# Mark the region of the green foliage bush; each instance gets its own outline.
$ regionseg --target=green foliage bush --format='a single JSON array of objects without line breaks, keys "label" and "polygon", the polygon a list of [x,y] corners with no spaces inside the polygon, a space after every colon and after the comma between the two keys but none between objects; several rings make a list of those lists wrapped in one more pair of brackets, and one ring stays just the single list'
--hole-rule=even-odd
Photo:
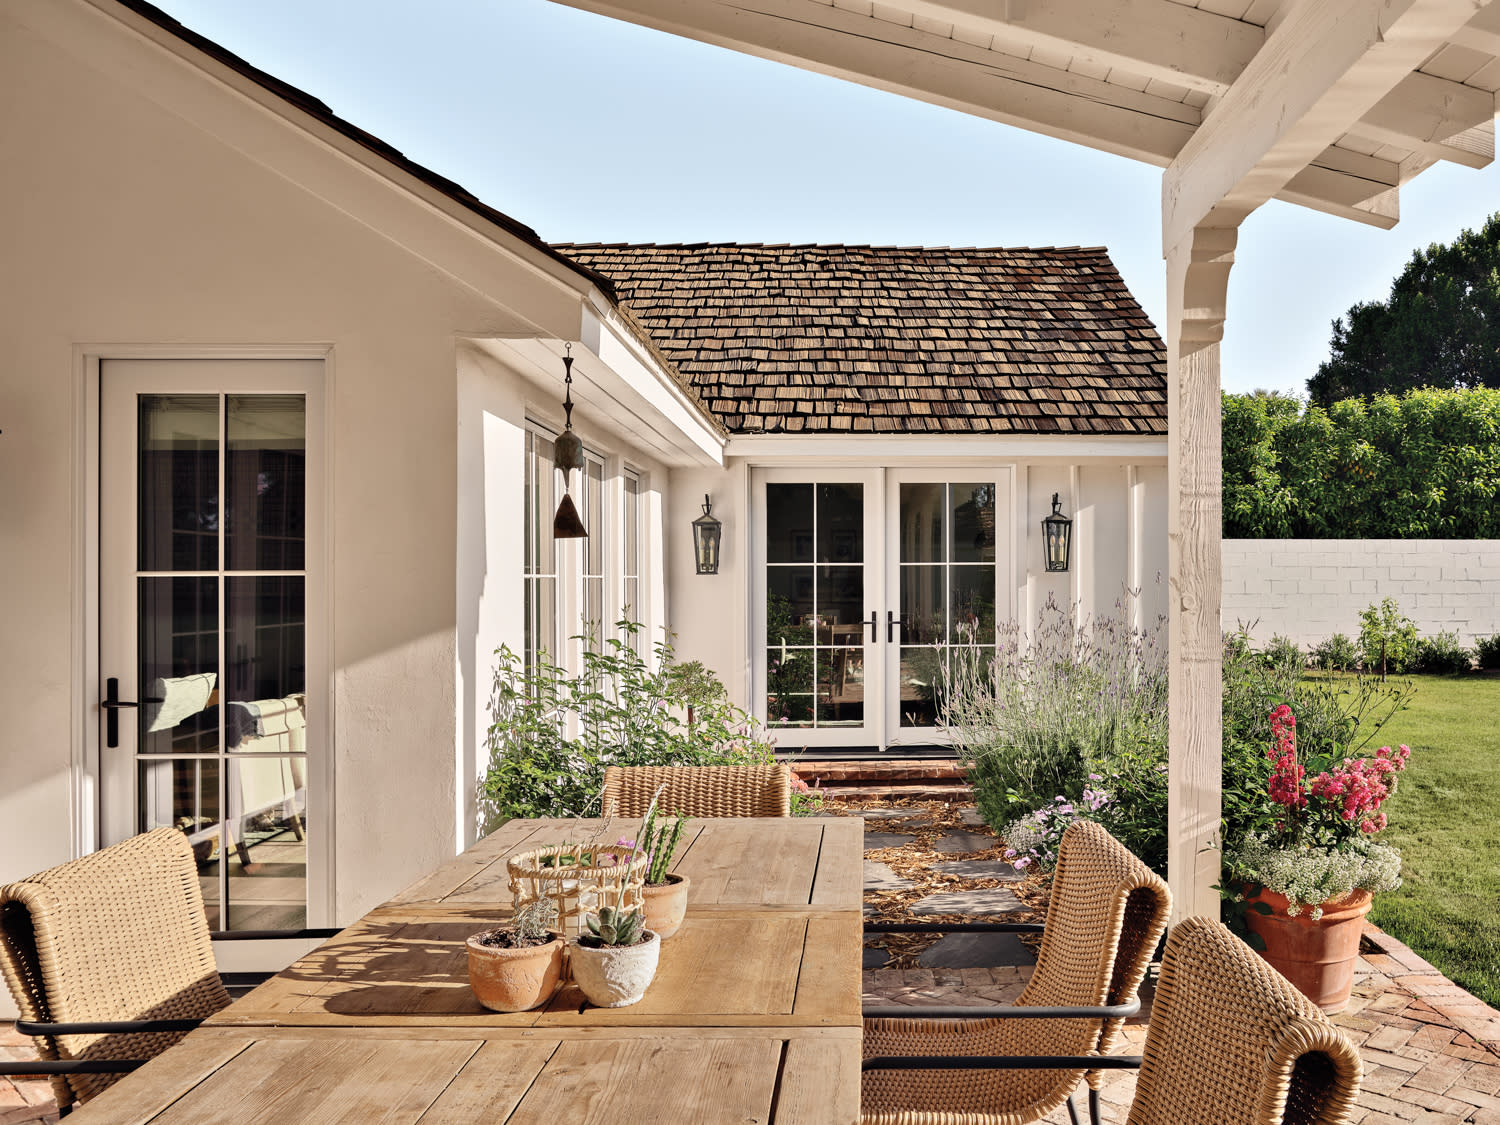
[{"label": "green foliage bush", "polygon": [[[699,662],[677,662],[668,641],[656,644],[654,669],[624,639],[610,638],[601,643],[583,644],[583,674],[574,676],[543,654],[529,674],[520,656],[507,647],[499,648],[490,704],[493,721],[488,733],[489,767],[480,784],[481,809],[487,828],[510,817],[565,817],[598,815],[605,766],[752,764],[774,760],[773,745],[753,718],[730,702],[722,683]],[[627,637],[639,631],[639,625],[624,620],[618,624]]]},{"label": "green foliage bush", "polygon": [[1486,638],[1479,638],[1476,643],[1476,657],[1479,667],[1486,670],[1500,669],[1500,634]]},{"label": "green foliage bush", "polygon": [[1474,666],[1475,654],[1461,644],[1457,632],[1440,632],[1432,636],[1420,638],[1417,643],[1413,664],[1415,672],[1440,675],[1457,675],[1471,672]]},{"label": "green foliage bush", "polygon": [[1284,395],[1223,395],[1223,535],[1228,538],[1353,538],[1468,539],[1500,538],[1500,390],[1482,388],[1463,390],[1423,390],[1304,407]]},{"label": "green foliage bush", "polygon": [[1386,597],[1378,604],[1372,604],[1360,613],[1360,632],[1358,642],[1364,669],[1371,673],[1387,672],[1403,675],[1416,669],[1418,651],[1416,623],[1402,614],[1395,598]]},{"label": "green foliage bush", "polygon": [[1359,650],[1346,634],[1336,633],[1313,647],[1310,654],[1313,665],[1325,671],[1351,671],[1358,666],[1360,658]]},{"label": "green foliage bush", "polygon": [[1300,646],[1283,635],[1277,634],[1267,644],[1262,654],[1264,660],[1274,666],[1284,666],[1299,670],[1306,666],[1306,656]]},{"label": "green foliage bush", "polygon": [[1409,682],[1380,682],[1372,676],[1306,676],[1303,669],[1266,661],[1243,629],[1226,636],[1223,651],[1222,731],[1223,842],[1227,848],[1236,847],[1251,834],[1266,835],[1274,826],[1266,794],[1272,763],[1266,754],[1271,744],[1270,713],[1281,703],[1290,703],[1297,715],[1297,742],[1310,758],[1341,759],[1363,750],[1389,718],[1404,706],[1414,690]]},{"label": "green foliage bush", "polygon": [[[959,658],[944,679],[943,717],[964,760],[979,811],[988,824],[1001,831],[1039,809],[1076,804],[1112,831],[1124,844],[1158,870],[1164,869],[1166,849],[1167,688],[1163,618],[1149,628],[1132,626],[1134,593],[1125,595],[1110,615],[1083,620],[1049,600],[1028,638],[1013,623],[1002,627],[995,662]],[[1106,792],[1107,803],[1083,802],[1086,787]]]}]

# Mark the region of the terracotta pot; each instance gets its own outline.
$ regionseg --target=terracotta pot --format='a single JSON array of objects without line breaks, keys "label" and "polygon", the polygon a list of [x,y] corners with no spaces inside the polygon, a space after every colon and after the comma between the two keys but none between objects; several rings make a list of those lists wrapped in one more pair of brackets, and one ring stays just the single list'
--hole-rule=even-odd
[{"label": "terracotta pot", "polygon": [[570,962],[573,979],[590,1003],[597,1007],[622,1007],[636,1003],[642,998],[656,971],[661,943],[658,933],[648,929],[645,940],[633,946],[605,946],[594,948],[575,941],[570,950]]},{"label": "terracotta pot", "polygon": [[1261,901],[1273,909],[1269,915],[1248,909],[1245,916],[1249,929],[1263,938],[1267,946],[1260,956],[1326,1013],[1342,1011],[1349,999],[1365,916],[1372,906],[1372,894],[1358,889],[1345,899],[1322,903],[1322,916],[1314,922],[1306,909],[1296,916],[1287,916],[1288,898],[1263,888],[1256,897],[1247,894],[1247,902]]},{"label": "terracotta pot", "polygon": [[689,880],[685,875],[669,874],[666,883],[654,885],[648,883],[643,886],[645,924],[647,929],[654,931],[664,940],[673,936],[680,928],[684,920],[687,907]]},{"label": "terracotta pot", "polygon": [[513,949],[480,944],[483,933],[471,936],[467,941],[469,982],[476,997],[485,1008],[501,1012],[517,1012],[536,1008],[551,998],[561,977],[563,967],[564,939],[556,933],[551,934],[552,940],[545,944]]}]

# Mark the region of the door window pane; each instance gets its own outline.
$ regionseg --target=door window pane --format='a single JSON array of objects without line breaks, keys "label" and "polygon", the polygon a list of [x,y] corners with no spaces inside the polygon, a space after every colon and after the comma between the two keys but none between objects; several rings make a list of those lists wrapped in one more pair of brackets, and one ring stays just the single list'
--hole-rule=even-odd
[{"label": "door window pane", "polygon": [[944,542],[945,489],[942,484],[920,483],[901,483],[900,488],[900,563],[924,563],[945,561]]},{"label": "door window pane", "polygon": [[220,914],[219,861],[223,838],[219,812],[220,758],[208,758],[144,760],[138,764],[138,829],[142,832],[165,826],[175,827],[186,835],[193,850],[210,929],[221,929]]},{"label": "door window pane", "polygon": [[960,563],[973,562],[993,564],[996,560],[996,520],[995,487],[992,483],[950,485],[952,540],[951,561]]},{"label": "door window pane", "polygon": [[138,568],[147,571],[218,570],[220,401],[217,395],[141,395],[138,400]]},{"label": "door window pane", "polygon": [[864,649],[860,647],[820,649],[817,654],[818,696],[817,726],[821,727],[834,726],[858,726],[864,723]]},{"label": "door window pane", "polygon": [[[226,581],[226,747],[231,751],[244,750],[248,744],[261,751],[276,748],[265,743],[272,715],[283,716],[290,709],[302,711],[306,687],[304,578],[297,576],[227,577]],[[279,749],[303,752],[305,745],[281,745]],[[282,728],[286,723],[278,718],[276,725]]]},{"label": "door window pane", "polygon": [[818,561],[826,563],[859,563],[864,558],[863,484],[819,484],[817,488],[816,528]]},{"label": "door window pane", "polygon": [[769,648],[767,654],[767,710],[768,726],[812,726],[815,682],[814,650],[778,646]]},{"label": "door window pane", "polygon": [[139,752],[144,754],[213,753],[219,748],[219,704],[220,700],[218,590],[217,577],[138,577],[138,689],[142,695],[137,713]]},{"label": "door window pane", "polygon": [[227,854],[222,857],[225,864],[229,928],[233,929],[300,929],[306,926],[307,851],[306,846],[306,758],[299,756],[256,755],[232,755],[225,761],[228,816],[225,821]]},{"label": "door window pane", "polygon": [[302,570],[305,565],[306,475],[306,403],[303,395],[229,395],[226,401],[226,545],[229,568],[240,570]]},{"label": "door window pane", "polygon": [[791,484],[771,483],[766,485],[766,524],[767,562],[772,564],[813,562],[813,508],[814,488],[812,484]]}]

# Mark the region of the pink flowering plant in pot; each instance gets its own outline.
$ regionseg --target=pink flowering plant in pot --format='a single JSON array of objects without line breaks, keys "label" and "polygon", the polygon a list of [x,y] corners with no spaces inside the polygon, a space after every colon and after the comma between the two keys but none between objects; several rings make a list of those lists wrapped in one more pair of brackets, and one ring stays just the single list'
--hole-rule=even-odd
[{"label": "pink flowering plant in pot", "polygon": [[[1409,746],[1381,747],[1370,754],[1345,755],[1299,753],[1296,718],[1290,705],[1282,703],[1270,712],[1271,744],[1265,755],[1271,764],[1264,791],[1270,829],[1249,834],[1225,850],[1225,861],[1229,876],[1243,885],[1240,900],[1259,898],[1263,889],[1285,898],[1287,915],[1319,920],[1328,904],[1343,902],[1359,891],[1374,893],[1400,886],[1400,854],[1373,838],[1388,825],[1383,805],[1393,795],[1410,756]],[[1258,914],[1270,913],[1263,900],[1253,905]]]}]

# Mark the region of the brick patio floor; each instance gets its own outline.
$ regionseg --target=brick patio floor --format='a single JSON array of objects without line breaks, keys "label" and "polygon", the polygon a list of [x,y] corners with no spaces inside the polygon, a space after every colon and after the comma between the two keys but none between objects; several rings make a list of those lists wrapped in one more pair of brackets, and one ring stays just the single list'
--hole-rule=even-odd
[{"label": "brick patio floor", "polygon": [[[1457,987],[1407,947],[1372,928],[1357,970],[1354,995],[1347,1009],[1332,1018],[1358,1046],[1366,1069],[1355,1122],[1364,1125],[1500,1125],[1500,1014]],[[987,969],[875,970],[864,973],[866,1003],[969,1004],[1012,1001],[1024,986],[1030,968],[1007,967]],[[1101,1098],[1106,1122],[1124,1123],[1136,1081],[1132,1072],[1108,1072]],[[1126,1029],[1130,1043],[1121,1053],[1141,1053],[1146,1029],[1143,1019]],[[1051,1125],[1065,1125],[1069,1121],[1065,1107],[1045,1119]]]}]

